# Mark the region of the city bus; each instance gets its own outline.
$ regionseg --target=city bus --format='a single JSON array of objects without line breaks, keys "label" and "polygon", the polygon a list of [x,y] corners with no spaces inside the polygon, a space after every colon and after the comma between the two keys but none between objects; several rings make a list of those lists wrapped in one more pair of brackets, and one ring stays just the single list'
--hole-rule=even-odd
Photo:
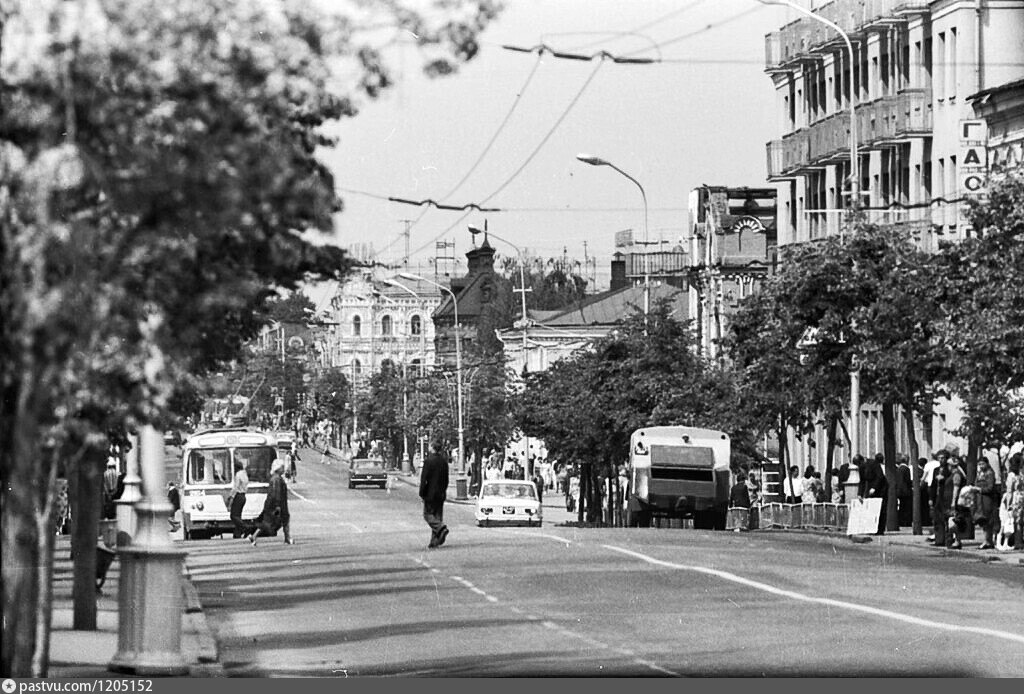
[{"label": "city bus", "polygon": [[184,445],[179,489],[183,531],[185,540],[222,534],[233,530],[227,500],[231,490],[235,460],[243,461],[249,480],[246,502],[242,512],[242,520],[250,527],[262,510],[268,487],[271,464],[278,455],[275,436],[251,429],[240,427],[205,430],[189,436]]},{"label": "city bus", "polygon": [[630,526],[649,526],[653,516],[692,518],[694,527],[705,529],[724,529],[730,489],[730,440],[727,434],[716,430],[678,426],[653,426],[635,430],[630,439],[630,481],[626,512],[626,523]]}]

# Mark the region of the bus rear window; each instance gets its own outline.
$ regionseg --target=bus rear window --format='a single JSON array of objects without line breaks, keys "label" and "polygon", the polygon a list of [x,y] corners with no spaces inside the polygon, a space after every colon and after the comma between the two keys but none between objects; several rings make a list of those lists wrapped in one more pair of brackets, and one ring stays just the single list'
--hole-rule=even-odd
[{"label": "bus rear window", "polygon": [[212,448],[208,449],[194,450],[189,454],[187,470],[187,482],[193,484],[205,484],[209,485],[224,484],[229,484],[232,480],[230,457],[230,451],[226,448]]},{"label": "bus rear window", "polygon": [[274,447],[267,446],[247,448],[235,448],[235,460],[241,460],[244,464],[250,482],[269,482],[271,464],[278,454]]},{"label": "bus rear window", "polygon": [[651,466],[678,466],[704,468],[714,468],[714,457],[712,448],[693,446],[673,446],[651,445]]}]

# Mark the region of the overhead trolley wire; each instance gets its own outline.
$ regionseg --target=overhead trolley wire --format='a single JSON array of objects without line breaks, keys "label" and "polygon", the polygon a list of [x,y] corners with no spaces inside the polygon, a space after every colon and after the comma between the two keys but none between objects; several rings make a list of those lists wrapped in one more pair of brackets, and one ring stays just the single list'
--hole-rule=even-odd
[{"label": "overhead trolley wire", "polygon": [[[466,173],[452,188],[441,196],[441,200],[449,199],[473,174],[483,161],[512,117],[519,103],[541,66],[542,56],[538,55],[537,60],[519,89],[509,109],[501,123],[484,146],[476,160]],[[430,210],[429,206],[424,208],[401,234],[392,238],[391,242],[375,255],[380,256],[397,243],[400,237],[419,223],[427,214]],[[385,200],[402,203],[407,201],[385,198]],[[435,204],[438,209],[450,209],[441,207]],[[457,209],[466,209],[467,206],[461,206]]]},{"label": "overhead trolley wire", "polygon": [[[598,73],[605,61],[601,60],[597,62],[586,80],[579,89],[573,98],[546,134],[522,164],[493,192],[481,201],[484,205],[499,194],[518,177],[523,170],[530,164],[575,106]],[[469,215],[469,210],[463,214],[453,223],[425,244],[412,251],[409,255],[414,255],[428,247],[457,226]]]}]

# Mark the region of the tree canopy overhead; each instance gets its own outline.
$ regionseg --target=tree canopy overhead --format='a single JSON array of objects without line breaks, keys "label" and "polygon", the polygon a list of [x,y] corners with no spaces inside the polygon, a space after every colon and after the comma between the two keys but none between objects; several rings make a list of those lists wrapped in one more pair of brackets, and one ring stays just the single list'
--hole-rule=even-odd
[{"label": "tree canopy overhead", "polygon": [[[0,345],[0,456],[4,566],[2,670],[15,676],[45,676],[48,574],[53,536],[39,532],[51,510],[56,459],[69,465],[102,466],[108,430],[144,423],[162,424],[180,401],[175,387],[190,375],[208,372],[235,358],[265,320],[266,299],[307,279],[344,277],[351,261],[338,247],[311,242],[310,235],[331,229],[333,215],[342,208],[329,170],[316,158],[317,149],[335,144],[320,129],[331,120],[354,115],[361,99],[376,97],[393,82],[382,50],[397,36],[416,36],[429,75],[444,75],[478,52],[477,35],[499,11],[491,0],[456,0],[415,8],[401,2],[349,3],[336,12],[332,3],[249,0],[158,2],[151,0],[9,0],[0,10]],[[43,455],[41,441],[49,441],[54,455]],[[88,511],[76,515],[82,525],[89,522]]]}]

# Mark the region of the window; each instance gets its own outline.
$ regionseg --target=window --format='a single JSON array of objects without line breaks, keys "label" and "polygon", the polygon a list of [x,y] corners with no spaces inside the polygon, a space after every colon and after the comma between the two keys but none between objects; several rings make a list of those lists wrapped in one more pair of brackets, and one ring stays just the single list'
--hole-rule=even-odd
[{"label": "window", "polygon": [[361,362],[357,359],[352,362],[353,374],[357,375],[361,374]]},{"label": "window", "polygon": [[948,72],[946,78],[947,91],[950,99],[955,99],[957,91],[957,29],[954,27],[949,30],[948,48],[949,52],[948,63]]},{"label": "window", "polygon": [[352,334],[357,337],[361,335],[361,319],[358,315],[352,318]]},{"label": "window", "polygon": [[422,318],[418,315],[413,315],[410,321],[410,331],[411,335],[416,336],[420,336],[422,333]]},{"label": "window", "polygon": [[230,451],[226,448],[195,450],[189,454],[189,460],[187,472],[187,482],[193,484],[230,484],[232,480],[232,473]]},{"label": "window", "polygon": [[273,460],[277,457],[277,453],[273,447],[265,446],[250,448],[235,448],[234,453],[235,461],[241,461],[245,467],[250,483],[268,482],[270,477],[270,468]]},{"label": "window", "polygon": [[390,316],[386,315],[381,318],[381,334],[384,336],[390,336],[392,333],[392,320]]}]

